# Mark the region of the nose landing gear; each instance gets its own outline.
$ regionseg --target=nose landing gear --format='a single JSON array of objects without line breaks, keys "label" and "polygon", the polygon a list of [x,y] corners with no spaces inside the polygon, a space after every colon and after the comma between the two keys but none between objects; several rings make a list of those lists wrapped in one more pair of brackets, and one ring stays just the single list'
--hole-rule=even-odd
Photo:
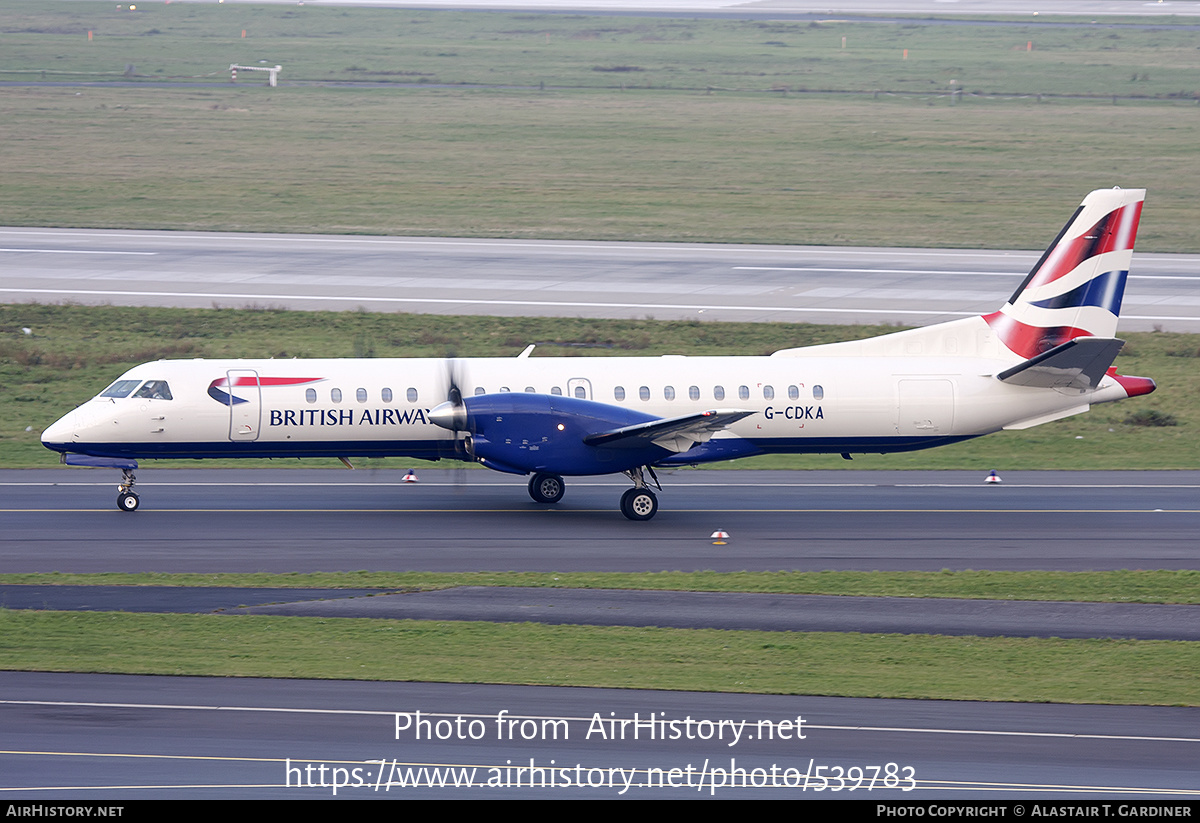
[{"label": "nose landing gear", "polygon": [[122,470],[122,481],[118,487],[117,506],[121,511],[128,512],[136,511],[139,506],[140,502],[139,496],[131,490],[136,482],[133,470],[127,468]]}]

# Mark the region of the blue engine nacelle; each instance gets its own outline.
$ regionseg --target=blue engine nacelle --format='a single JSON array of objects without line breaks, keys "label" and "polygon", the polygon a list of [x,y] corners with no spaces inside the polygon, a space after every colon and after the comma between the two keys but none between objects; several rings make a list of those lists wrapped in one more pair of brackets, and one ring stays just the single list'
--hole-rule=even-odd
[{"label": "blue engine nacelle", "polygon": [[543,472],[564,475],[594,475],[614,473],[653,463],[671,453],[650,443],[620,447],[589,446],[582,441],[588,435],[658,419],[652,415],[598,402],[563,396],[513,392],[475,396],[462,399],[466,414],[466,429],[471,435],[469,449],[474,456],[490,468],[515,473]]}]

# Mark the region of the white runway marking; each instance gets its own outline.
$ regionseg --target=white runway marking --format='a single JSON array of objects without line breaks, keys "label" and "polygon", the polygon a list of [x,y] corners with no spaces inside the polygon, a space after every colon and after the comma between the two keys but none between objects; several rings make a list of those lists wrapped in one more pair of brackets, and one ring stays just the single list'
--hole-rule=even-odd
[{"label": "white runway marking", "polygon": [[[725,304],[672,304],[515,300],[496,300],[453,298],[401,298],[381,296],[349,296],[208,292],[173,292],[55,289],[26,289],[0,288],[0,293],[42,294],[64,296],[149,297],[254,300],[300,300],[326,302],[358,303],[367,302],[401,304],[499,306],[519,307],[666,310],[742,312],[765,312],[795,314],[815,313],[826,314],[882,315],[975,317],[979,312],[960,311],[853,308],[760,306]],[[1190,318],[1179,315],[1122,315],[1128,320],[1170,321]]]},{"label": "white runway marking", "polygon": [[993,259],[1001,255],[1014,259],[1025,257],[1036,260],[1037,252],[977,252],[946,250],[910,250],[901,249],[869,250],[853,248],[801,247],[779,247],[757,248],[732,245],[628,244],[617,242],[595,244],[545,241],[504,241],[480,239],[445,239],[337,236],[323,237],[279,235],[266,236],[227,234],[183,234],[175,233],[153,234],[65,232],[42,232],[11,230],[0,230],[0,235],[13,234],[38,236],[93,237],[108,239],[192,240],[213,242],[274,243],[314,243],[360,245],[443,246],[526,249],[541,249],[551,251],[582,251],[635,252],[657,251],[715,253],[801,255],[808,254],[898,257],[936,255],[940,256]]},{"label": "white runway marking", "polygon": [[[300,300],[330,302],[380,302],[397,304],[510,306],[517,307],[635,309],[705,311],[740,311],[798,313],[835,313],[930,316],[974,316],[978,312],[957,312],[928,310],[819,308],[731,305],[727,304],[667,304],[565,301],[509,300],[451,298],[403,298],[380,296],[351,296],[207,292],[167,292],[65,289],[25,289],[1,288],[0,293],[47,294],[65,296],[87,295],[113,297],[125,296],[146,297],[258,300]],[[1154,319],[1179,319],[1174,316]]]},{"label": "white runway marking", "polygon": [[[1079,739],[1200,743],[1200,737],[1183,737],[1057,732],[969,729],[810,724],[806,722],[805,729],[850,732],[881,732],[915,734],[973,735],[1001,737]],[[0,705],[46,706],[69,708],[92,708],[202,711],[334,715],[359,715],[393,717],[404,712],[381,710],[350,710],[315,708],[125,703],[66,701],[0,700]],[[587,723],[592,722],[592,716],[545,716],[508,714],[508,718],[513,720],[560,721]],[[422,712],[422,717],[443,718],[495,719],[496,714],[448,713]]]},{"label": "white runway marking", "polygon": [[7,248],[0,248],[0,252],[23,253],[64,254],[91,254],[124,255],[155,256],[158,252],[86,250],[35,249]]},{"label": "white runway marking", "polygon": [[[764,488],[942,488],[990,489],[995,487],[984,483],[820,483],[737,483],[737,487]],[[282,481],[260,482],[201,482],[139,481],[139,486],[174,487],[329,487],[331,482],[286,482]],[[1200,484],[1027,484],[1004,482],[1004,488],[1065,489],[1200,489]],[[478,487],[509,485],[498,479],[490,482],[443,482],[361,481],[335,482],[336,487],[461,487],[465,486]],[[70,481],[66,482],[0,482],[0,486],[25,487],[36,486],[57,487],[78,486],[101,487],[114,485],[109,481]],[[676,487],[698,487],[729,488],[729,482],[692,482],[674,477]],[[572,481],[571,487],[625,487],[625,480],[613,480],[608,482]]]},{"label": "white runway marking", "polygon": [[[732,270],[779,271],[837,273],[900,274],[928,275],[1025,277],[1025,272],[976,271],[962,270],[929,270],[907,269],[815,267],[734,266]],[[1200,277],[1173,275],[1138,275],[1130,274],[1127,279],[1138,280],[1165,280],[1198,281]]]},{"label": "white runway marking", "polygon": [[957,271],[953,270],[884,269],[880,268],[848,268],[826,267],[780,267],[758,266],[734,266],[733,270],[776,271],[810,272],[851,273],[935,275],[962,275],[973,276],[977,275],[1019,277],[1025,276],[1024,272]]}]

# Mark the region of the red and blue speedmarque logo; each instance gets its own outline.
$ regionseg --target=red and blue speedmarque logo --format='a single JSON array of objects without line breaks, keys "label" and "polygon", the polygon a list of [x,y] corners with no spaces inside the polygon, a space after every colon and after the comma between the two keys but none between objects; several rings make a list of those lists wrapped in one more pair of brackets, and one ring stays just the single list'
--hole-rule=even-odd
[{"label": "red and blue speedmarque logo", "polygon": [[[232,388],[253,386],[258,387],[293,386],[322,381],[325,378],[297,378],[246,376],[242,376],[234,379],[232,387],[228,377],[217,379],[211,382],[207,390],[208,395],[222,405],[229,406],[237,405],[249,402],[247,399],[233,395]],[[221,389],[231,389],[225,392]]]}]

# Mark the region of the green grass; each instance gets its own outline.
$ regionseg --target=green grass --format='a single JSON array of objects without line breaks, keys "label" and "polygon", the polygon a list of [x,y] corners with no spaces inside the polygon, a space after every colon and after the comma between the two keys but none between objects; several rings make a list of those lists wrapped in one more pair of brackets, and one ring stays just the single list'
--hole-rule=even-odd
[{"label": "green grass", "polygon": [[[1200,168],[1193,137],[1197,108],[1195,30],[796,23],[244,6],[157,4],[131,14],[106,3],[0,1],[4,25],[0,79],[119,79],[130,64],[141,79],[175,78],[182,87],[21,87],[1,89],[0,224],[477,236],[1038,248],[1088,189],[1117,184],[1151,189],[1139,243],[1142,250],[1197,250],[1194,187]],[[192,81],[223,81],[229,62],[284,64],[285,87],[204,87]],[[371,81],[345,88],[330,84],[346,79]],[[950,88],[968,92],[952,106]]]},{"label": "green grass", "polygon": [[[1179,642],[1035,639],[706,630],[213,615],[161,615],[0,610],[0,668],[18,670],[119,672],[145,674],[471,682],[874,697],[1166,705],[1199,705],[1200,689],[1193,676],[1200,644]],[[929,573],[662,573],[658,574],[532,573],[156,574],[2,575],[0,584],[251,586],[374,588],[421,590],[467,585],[653,589],[1089,601],[1196,603],[1200,597],[1195,571],[1061,573],[969,572]]]},{"label": "green grass", "polygon": [[1036,639],[695,630],[239,616],[0,611],[0,668],[47,671],[85,671],[183,675],[502,683],[730,692],[1050,702],[1200,705],[1200,644],[1175,642]]},{"label": "green grass", "polygon": [[405,591],[424,591],[463,586],[517,586],[524,587],[739,592],[887,597],[949,598],[1043,601],[1200,604],[1200,572],[1193,570],[1132,570],[1093,572],[948,571],[937,572],[859,572],[855,571],[718,573],[712,572],[609,573],[593,572],[494,572],[454,573],[404,572],[240,573],[96,573],[0,574],[0,585],[92,585],[383,589]]},{"label": "green grass", "polygon": [[[73,76],[104,79],[208,81],[228,79],[228,64],[283,65],[282,79],[291,82],[363,81],[375,84],[459,84],[585,88],[629,88],[868,91],[945,93],[952,85],[969,93],[1173,96],[1189,100],[1196,91],[1195,21],[1191,18],[1130,20],[1163,28],[1050,26],[1044,21],[1024,26],[948,26],[917,20],[894,24],[841,21],[726,20],[375,9],[237,5],[153,4],[131,13],[106,2],[22,2],[4,1],[6,55],[0,74],[5,79]],[[262,84],[266,75],[242,74],[241,82]]]},{"label": "green grass", "polygon": [[[674,354],[764,354],[786,347],[867,337],[896,330],[888,327],[551,318],[505,318],[256,310],[198,310],[110,307],[0,305],[0,467],[54,467],[57,457],[40,445],[40,432],[67,410],[95,395],[128,367],[162,357],[258,357],[445,356],[451,349],[461,356],[513,356],[530,342],[538,342],[537,356],[616,356]],[[1194,469],[1200,467],[1200,409],[1192,400],[1200,391],[1200,338],[1186,334],[1140,333],[1126,335],[1129,343],[1116,363],[1122,373],[1155,377],[1161,388],[1153,395],[1095,408],[1088,413],[1026,431],[1004,432],[920,453],[858,456],[847,462],[834,455],[762,457],[718,465],[722,467],[809,469],[957,469],[1010,471],[1020,469]],[[337,461],[206,461],[205,466],[334,466]],[[195,467],[195,461],[162,461],[148,465]],[[1172,418],[1175,426],[1145,425]],[[403,470],[412,462],[406,459],[393,464]]]}]

